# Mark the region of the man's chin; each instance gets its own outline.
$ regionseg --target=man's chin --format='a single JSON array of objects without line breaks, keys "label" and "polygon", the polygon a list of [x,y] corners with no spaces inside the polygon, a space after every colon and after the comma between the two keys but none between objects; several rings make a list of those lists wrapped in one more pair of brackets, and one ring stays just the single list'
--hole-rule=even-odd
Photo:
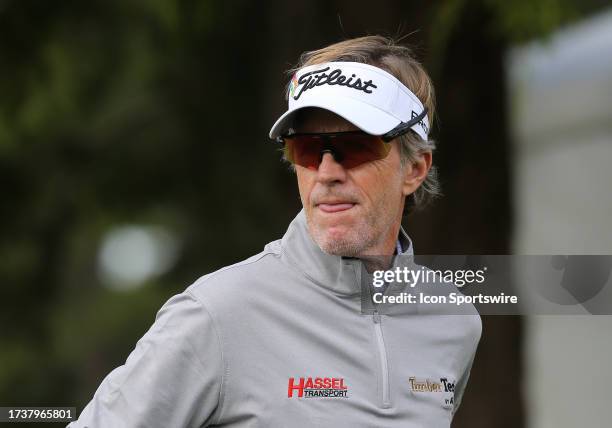
[{"label": "man's chin", "polygon": [[321,249],[324,252],[331,255],[353,257],[359,253],[363,244],[363,241],[359,235],[353,230],[348,229],[345,225],[316,231],[313,235],[317,244]]},{"label": "man's chin", "polygon": [[340,213],[330,215],[325,213],[317,212],[318,209],[311,213],[312,215],[308,222],[309,231],[311,236],[323,252],[332,255],[351,257],[355,257],[361,250],[364,244],[367,240],[367,233],[363,230],[365,225],[352,215],[356,208],[355,207]]}]

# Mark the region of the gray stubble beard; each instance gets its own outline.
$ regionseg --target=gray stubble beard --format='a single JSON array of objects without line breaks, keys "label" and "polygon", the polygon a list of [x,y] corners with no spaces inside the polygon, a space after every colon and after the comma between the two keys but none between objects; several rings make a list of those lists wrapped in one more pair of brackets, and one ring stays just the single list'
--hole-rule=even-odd
[{"label": "gray stubble beard", "polygon": [[358,230],[350,229],[350,236],[345,239],[335,240],[331,241],[326,238],[324,232],[313,224],[312,219],[307,217],[307,223],[310,235],[315,242],[323,252],[331,255],[347,257],[357,257],[362,256],[367,249],[372,247],[377,243],[377,239],[375,227],[376,223],[372,216],[366,219],[366,226],[368,226],[370,236],[366,236],[360,235]]}]

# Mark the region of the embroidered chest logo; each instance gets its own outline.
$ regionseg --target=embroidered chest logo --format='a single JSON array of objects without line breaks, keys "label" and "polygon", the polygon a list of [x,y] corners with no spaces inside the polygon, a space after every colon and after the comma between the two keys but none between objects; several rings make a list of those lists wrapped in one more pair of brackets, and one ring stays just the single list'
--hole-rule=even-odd
[{"label": "embroidered chest logo", "polygon": [[444,399],[443,407],[450,408],[454,405],[455,381],[449,381],[447,377],[439,378],[439,382],[426,379],[421,380],[414,377],[410,377],[409,380],[411,390],[416,393],[450,393],[450,397]]},{"label": "embroidered chest logo", "polygon": [[321,69],[305,73],[297,79],[295,73],[292,78],[289,87],[289,94],[294,100],[298,100],[303,93],[318,86],[327,85],[333,86],[334,85],[345,86],[368,94],[372,93],[372,89],[378,88],[371,80],[364,81],[355,74],[348,76],[342,74],[342,70],[336,69],[327,73],[331,67],[326,67]]},{"label": "embroidered chest logo", "polygon": [[291,377],[288,383],[288,397],[291,398],[295,397],[300,398],[313,398],[317,397],[322,398],[347,398],[348,391],[348,387],[345,383],[343,378],[317,377],[306,377],[308,378],[301,377],[298,379]]}]

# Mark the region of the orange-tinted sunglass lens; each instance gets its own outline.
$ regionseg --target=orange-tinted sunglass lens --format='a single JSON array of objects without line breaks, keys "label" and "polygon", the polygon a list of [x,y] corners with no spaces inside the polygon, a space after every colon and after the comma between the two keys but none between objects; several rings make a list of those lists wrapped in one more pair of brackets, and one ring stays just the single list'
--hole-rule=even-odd
[{"label": "orange-tinted sunglass lens", "polygon": [[311,169],[318,169],[324,152],[329,151],[333,156],[336,162],[340,163],[345,168],[350,169],[365,163],[386,158],[391,148],[391,144],[383,142],[380,137],[360,132],[345,132],[347,133],[324,134],[296,134],[285,138],[285,158],[292,163]]}]

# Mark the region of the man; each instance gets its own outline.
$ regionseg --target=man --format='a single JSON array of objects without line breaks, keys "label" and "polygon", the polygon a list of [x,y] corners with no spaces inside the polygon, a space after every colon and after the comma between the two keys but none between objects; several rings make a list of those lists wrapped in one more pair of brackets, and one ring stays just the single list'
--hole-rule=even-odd
[{"label": "man", "polygon": [[170,299],[159,312],[156,320],[123,365],[109,374],[73,427],[189,427],[212,426],[243,427],[448,427],[461,399],[481,331],[480,319],[472,307],[465,316],[404,313],[389,315],[361,313],[360,259],[397,253],[412,254],[412,245],[400,224],[406,203],[419,206],[436,190],[432,168],[432,144],[427,137],[433,115],[433,89],[426,73],[410,54],[409,50],[379,36],[349,40],[303,55],[288,87],[289,110],[275,123],[269,135],[284,145],[285,158],[294,166],[303,208],[280,240],[269,243],[260,254],[201,278],[183,293]]}]

